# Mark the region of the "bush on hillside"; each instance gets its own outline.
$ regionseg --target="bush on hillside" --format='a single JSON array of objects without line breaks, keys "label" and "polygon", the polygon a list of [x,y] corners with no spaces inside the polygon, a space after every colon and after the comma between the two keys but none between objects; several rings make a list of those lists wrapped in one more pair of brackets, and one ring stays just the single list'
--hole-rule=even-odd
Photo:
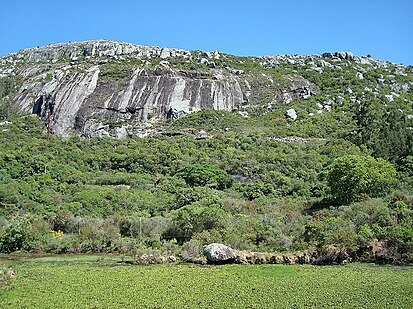
[{"label": "bush on hillside", "polygon": [[349,155],[337,158],[329,168],[328,172],[327,179],[333,199],[339,204],[348,204],[357,200],[363,195],[371,197],[379,197],[387,194],[395,180],[396,175],[396,171],[393,165],[382,159],[378,159],[368,156]]},{"label": "bush on hillside", "polygon": [[206,164],[190,164],[185,167],[178,172],[178,176],[182,177],[188,185],[193,186],[208,186],[213,188],[222,189],[229,188],[232,184],[232,178],[223,170],[217,167]]}]

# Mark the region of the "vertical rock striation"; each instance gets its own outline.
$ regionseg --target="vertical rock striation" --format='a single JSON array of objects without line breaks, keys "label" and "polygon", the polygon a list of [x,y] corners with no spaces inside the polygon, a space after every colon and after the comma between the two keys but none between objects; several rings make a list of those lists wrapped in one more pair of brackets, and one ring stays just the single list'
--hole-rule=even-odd
[{"label": "vertical rock striation", "polygon": [[[274,86],[259,89],[255,87],[254,76],[245,74],[243,71],[201,64],[204,57],[217,61],[226,57],[218,53],[192,52],[179,49],[144,46],[102,40],[63,44],[55,44],[44,47],[27,49],[10,55],[1,61],[13,64],[13,73],[23,78],[23,84],[13,100],[15,106],[24,113],[32,112],[34,104],[43,94],[50,94],[54,105],[54,110],[51,119],[51,127],[54,133],[61,136],[67,136],[78,134],[85,136],[109,136],[107,130],[110,124],[116,123],[123,127],[121,135],[119,129],[112,132],[114,137],[129,135],[125,128],[141,128],[150,120],[162,119],[172,114],[174,118],[202,109],[211,109],[231,111],[236,110],[259,97],[262,92],[272,93],[274,100],[282,102],[311,95],[313,90],[311,83],[299,76],[288,81],[288,87],[281,89]],[[38,111],[38,115],[45,115],[45,103],[42,110]],[[181,66],[174,66],[169,62],[178,61]],[[199,71],[199,64],[204,67]]]}]

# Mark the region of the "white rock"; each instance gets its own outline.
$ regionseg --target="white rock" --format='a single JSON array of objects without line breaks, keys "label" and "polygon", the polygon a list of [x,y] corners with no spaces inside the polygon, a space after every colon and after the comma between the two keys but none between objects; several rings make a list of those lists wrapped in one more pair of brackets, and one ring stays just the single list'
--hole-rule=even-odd
[{"label": "white rock", "polygon": [[202,130],[200,130],[195,138],[198,140],[205,139],[208,137],[208,133],[206,131]]},{"label": "white rock", "polygon": [[170,63],[167,61],[160,61],[160,63],[159,64],[165,67],[169,67]]},{"label": "white rock", "polygon": [[289,109],[287,110],[285,115],[290,118],[294,120],[294,122],[297,118],[297,114],[295,110],[296,109]]},{"label": "white rock", "polygon": [[161,50],[160,57],[161,59],[165,59],[170,57],[171,56],[171,52],[169,48],[164,48]]},{"label": "white rock", "polygon": [[128,131],[127,131],[126,127],[122,127],[124,126],[120,127],[116,127],[115,129],[116,137],[118,139],[124,139],[128,137],[129,135]]},{"label": "white rock", "polygon": [[206,257],[209,262],[213,263],[217,263],[230,262],[235,260],[236,258],[236,254],[235,250],[225,245],[216,243],[212,243],[204,248],[204,252]]}]

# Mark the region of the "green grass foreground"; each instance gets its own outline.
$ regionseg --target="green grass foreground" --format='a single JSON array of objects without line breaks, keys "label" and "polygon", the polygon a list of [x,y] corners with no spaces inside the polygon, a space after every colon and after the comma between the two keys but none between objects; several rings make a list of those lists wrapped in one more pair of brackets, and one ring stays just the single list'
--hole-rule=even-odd
[{"label": "green grass foreground", "polygon": [[154,308],[200,308],[281,308],[294,307],[381,308],[386,307],[413,308],[413,267],[380,266],[361,264],[354,264],[343,266],[329,266],[319,267],[307,265],[225,265],[221,266],[171,265],[137,266],[121,264],[114,258],[82,257],[40,258],[18,262],[12,266],[18,274],[18,278],[0,284],[0,308],[135,308],[139,307]]}]

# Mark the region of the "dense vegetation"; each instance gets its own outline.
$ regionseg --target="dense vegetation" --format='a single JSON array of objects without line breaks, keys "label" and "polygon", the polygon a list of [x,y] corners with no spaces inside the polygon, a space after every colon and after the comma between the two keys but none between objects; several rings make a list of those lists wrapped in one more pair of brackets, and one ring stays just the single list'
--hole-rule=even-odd
[{"label": "dense vegetation", "polygon": [[229,265],[210,267],[202,267],[191,265],[116,266],[118,261],[109,258],[93,257],[81,258],[41,258],[18,263],[14,266],[20,275],[19,279],[0,285],[2,300],[1,306],[7,308],[52,308],[59,307],[72,308],[79,307],[84,308],[117,307],[129,308],[166,307],[264,308],[273,307],[293,308],[316,307],[365,308],[408,308],[413,306],[412,268],[387,267],[364,264],[355,264],[338,267],[334,266],[317,267],[308,265],[253,265],[249,266]]},{"label": "dense vegetation", "polygon": [[[46,137],[43,123],[35,116],[20,116],[12,113],[10,98],[21,80],[1,78],[1,118],[12,123],[0,126],[0,252],[22,251],[63,253],[68,252],[111,252],[134,253],[146,250],[179,254],[190,259],[199,256],[203,245],[212,242],[222,242],[235,248],[262,251],[292,251],[319,248],[330,243],[352,252],[354,257],[363,258],[375,239],[388,248],[389,261],[411,261],[413,252],[413,150],[412,109],[413,95],[412,88],[395,96],[390,103],[384,97],[393,88],[385,82],[374,94],[364,89],[377,87],[377,78],[382,76],[400,83],[408,83],[413,80],[411,68],[405,68],[407,74],[398,75],[391,71],[365,68],[364,80],[356,78],[356,70],[349,64],[342,70],[324,69],[323,74],[311,72],[308,66],[285,65],[267,68],[266,72],[281,82],[286,74],[299,74],[311,81],[320,89],[319,93],[308,98],[294,101],[287,106],[295,108],[299,117],[295,122],[285,116],[286,105],[267,106],[271,98],[264,93],[259,97],[263,105],[249,107],[250,118],[229,112],[205,110],[175,120],[160,123],[164,133],[161,137],[133,138],[122,140],[98,138],[93,139]],[[263,68],[251,59],[226,56],[225,60],[215,62],[217,66],[229,66],[245,70],[245,74],[258,74]],[[316,112],[317,104],[334,99],[331,111]],[[208,131],[208,138],[198,140],[189,132]],[[279,137],[301,137],[298,141],[281,141]],[[347,87],[352,89],[351,94],[343,94]],[[106,76],[111,77],[109,64]]]},{"label": "dense vegetation", "polygon": [[[195,255],[199,253],[199,246],[214,241],[220,241],[240,249],[275,251],[300,250],[332,243],[357,250],[376,238],[399,244],[402,255],[411,253],[412,239],[412,202],[409,189],[411,178],[408,165],[400,165],[397,184],[393,165],[369,157],[370,151],[343,139],[336,139],[328,141],[310,138],[308,143],[301,144],[276,142],[266,134],[257,132],[247,134],[216,131],[213,137],[203,140],[196,140],[190,136],[118,140],[106,139],[83,140],[75,137],[66,139],[54,137],[48,142],[44,135],[42,125],[35,117],[12,118],[13,125],[2,136],[0,200],[3,214],[0,246],[3,253],[19,250],[54,252],[80,252],[103,251],[135,252],[146,248],[169,251],[192,250]],[[205,111],[187,118],[234,117],[221,112]],[[357,165],[360,160],[372,163],[364,169]],[[353,182],[338,173],[348,173],[357,181]],[[399,189],[399,193],[389,193],[390,185]],[[341,203],[357,202],[339,207]],[[376,181],[373,174],[380,178]]]}]

